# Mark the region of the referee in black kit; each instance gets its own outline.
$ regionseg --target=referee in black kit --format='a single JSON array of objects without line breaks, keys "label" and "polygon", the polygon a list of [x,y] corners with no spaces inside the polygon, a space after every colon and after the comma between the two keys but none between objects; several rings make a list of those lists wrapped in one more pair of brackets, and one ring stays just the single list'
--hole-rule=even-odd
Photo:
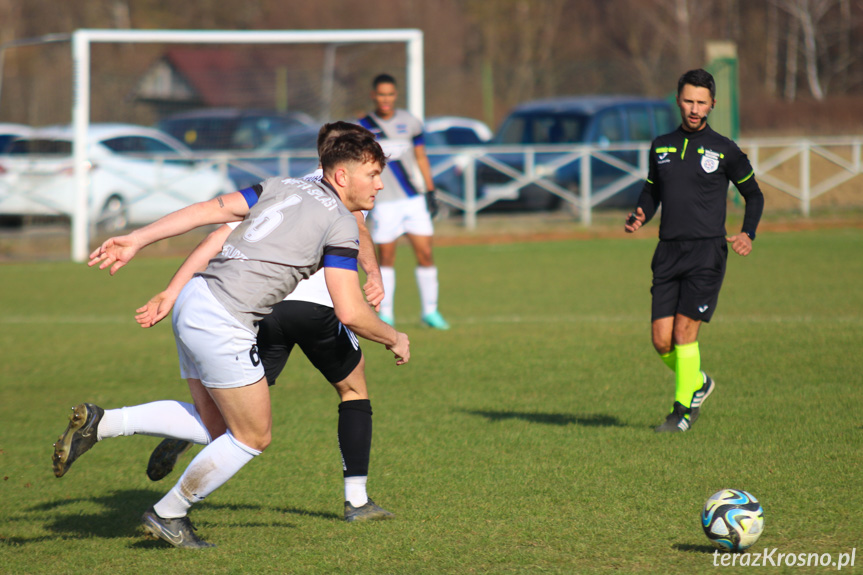
[{"label": "referee in black kit", "polygon": [[[737,254],[745,256],[750,253],[763,208],[764,200],[748,158],[733,141],[713,131],[707,123],[708,114],[715,106],[715,82],[711,74],[701,69],[687,71],[678,81],[677,100],[682,122],[679,128],[654,140],[650,152],[648,177],[638,201],[638,205],[625,224],[626,233],[633,233],[649,221],[662,205],[658,243],[652,262],[652,338],[654,347],[666,365],[675,372],[676,387],[674,406],[664,422],[654,429],[658,432],[686,432],[696,422],[702,405],[715,387],[714,381],[702,371],[697,337],[701,322],[709,322],[715,310],[724,276],[729,243]],[[729,181],[733,182],[745,201],[745,213],[741,233],[726,237],[726,200]]]}]

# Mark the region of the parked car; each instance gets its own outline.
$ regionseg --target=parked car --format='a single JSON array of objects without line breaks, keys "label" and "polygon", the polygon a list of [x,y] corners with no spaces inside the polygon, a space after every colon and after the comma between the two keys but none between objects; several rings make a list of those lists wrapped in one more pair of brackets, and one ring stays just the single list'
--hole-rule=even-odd
[{"label": "parked car", "polygon": [[164,118],[157,123],[157,128],[182,142],[192,150],[199,151],[224,151],[255,150],[267,145],[277,138],[291,132],[308,133],[312,130],[316,134],[319,127],[311,117],[301,112],[280,112],[231,108],[208,108],[174,114]]},{"label": "parked car", "polygon": [[[251,185],[269,177],[280,175],[299,177],[315,170],[318,162],[316,152],[317,126],[313,132],[297,130],[285,133],[250,153],[236,156],[231,162],[229,174],[240,187]],[[465,158],[454,158],[451,153],[439,154],[433,153],[436,148],[482,145],[491,138],[492,132],[484,123],[468,118],[448,116],[429,118],[425,124],[425,142],[429,152],[429,158],[433,167],[449,160],[449,167],[435,177],[436,188],[448,194],[453,188],[461,186],[461,174]]]},{"label": "parked car", "polygon": [[259,148],[246,153],[236,153],[230,160],[227,173],[240,189],[250,186],[270,177],[279,176],[301,177],[315,171],[318,166],[317,144],[318,126],[312,130],[296,130],[282,134]]},{"label": "parked car", "polygon": [[492,139],[493,133],[487,125],[481,121],[470,118],[451,116],[438,116],[425,119],[426,145],[431,146],[459,146],[482,145]]},{"label": "parked car", "polygon": [[319,124],[307,114],[300,112],[280,112],[261,110],[246,110],[235,108],[208,108],[175,114],[167,117],[156,123],[159,129],[175,137],[197,152],[226,152],[230,155],[222,160],[228,162],[227,173],[240,189],[249,186],[276,175],[302,176],[317,167],[316,153],[298,160],[288,160],[294,150],[315,150]]},{"label": "parked car", "polygon": [[31,127],[26,125],[13,123],[0,123],[0,153],[2,153],[13,139],[20,137],[29,135],[32,131]]},{"label": "parked car", "polygon": [[[538,100],[518,105],[506,118],[491,143],[495,146],[560,146],[589,144],[599,148],[638,142],[648,142],[657,136],[674,130],[676,120],[671,106],[667,101],[631,96],[584,96]],[[560,205],[562,199],[533,182],[515,189],[512,176],[483,163],[477,170],[477,186],[479,198],[487,195],[516,196],[495,202],[493,207],[534,210],[554,210]],[[535,173],[571,192],[577,192],[580,185],[581,161],[574,157],[568,158],[564,150],[537,152],[534,158]],[[593,157],[591,161],[592,187],[595,191],[624,175],[626,171]],[[630,185],[600,204],[604,207],[629,207],[634,204],[642,186],[641,182]],[[525,165],[525,153],[492,153],[493,160],[522,173]],[[638,166],[638,152],[633,150],[612,150],[607,154],[629,166]]]},{"label": "parked car", "polygon": [[[484,146],[492,139],[493,133],[485,123],[471,118],[451,116],[439,116],[425,119],[425,140],[429,160],[433,170],[436,189],[441,193],[450,195],[460,199],[464,198],[463,185],[463,174],[467,163],[474,160],[459,153],[453,154],[440,148],[457,148],[473,146]],[[441,211],[448,211],[446,203],[441,203]]]},{"label": "parked car", "polygon": [[[87,170],[89,189],[88,205],[90,221],[106,232],[124,228],[128,224],[144,224],[190,204],[234,191],[236,186],[210,163],[200,162],[191,157],[191,151],[175,139],[152,128],[126,124],[92,124],[87,135]],[[0,158],[0,214],[61,216],[73,214],[76,194],[72,153],[73,137],[71,126],[35,129],[30,135],[13,140]]]}]

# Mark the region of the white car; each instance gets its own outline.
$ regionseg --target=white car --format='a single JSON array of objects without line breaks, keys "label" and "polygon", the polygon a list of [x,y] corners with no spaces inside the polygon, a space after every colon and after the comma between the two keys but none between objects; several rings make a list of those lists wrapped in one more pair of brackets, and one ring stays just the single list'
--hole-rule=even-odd
[{"label": "white car", "polygon": [[4,151],[7,146],[13,139],[24,136],[28,136],[32,132],[32,128],[26,125],[13,123],[0,123],[0,154]]},{"label": "white car", "polygon": [[491,129],[483,122],[471,118],[451,116],[439,116],[427,118],[424,125],[427,136],[431,135],[432,141],[426,144],[441,146],[454,146],[481,145],[486,143],[494,137]]},{"label": "white car", "polygon": [[[87,161],[89,222],[102,231],[112,232],[133,224],[144,224],[185,206],[236,190],[233,182],[211,163],[195,160],[188,148],[173,138],[155,129],[130,124],[92,124],[88,130]],[[34,129],[30,135],[13,140],[0,157],[0,214],[56,216],[71,215],[75,204],[75,187],[72,151],[72,128],[60,127]]]}]

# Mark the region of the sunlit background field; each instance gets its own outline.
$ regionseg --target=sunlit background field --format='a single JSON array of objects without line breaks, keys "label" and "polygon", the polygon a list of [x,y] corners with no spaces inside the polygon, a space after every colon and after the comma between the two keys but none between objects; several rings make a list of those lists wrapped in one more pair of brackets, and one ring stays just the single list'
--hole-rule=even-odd
[{"label": "sunlit background field", "polygon": [[[707,497],[724,487],[744,488],[762,501],[767,529],[751,553],[776,548],[782,553],[843,553],[862,546],[860,468],[863,461],[863,382],[860,347],[863,342],[863,233],[858,228],[761,234],[747,259],[732,254],[716,317],[700,334],[703,366],[718,384],[691,433],[655,435],[673,399],[673,377],[651,348],[649,333],[649,262],[655,242],[647,237],[448,246],[435,250],[441,281],[441,310],[454,326],[448,333],[422,329],[409,249],[400,252],[396,313],[398,326],[412,337],[412,362],[398,369],[384,348],[365,343],[375,428],[369,489],[373,499],[398,515],[392,522],[353,525],[342,522],[342,479],[336,438],[337,396],[298,350],[273,391],[274,437],[272,447],[191,512],[199,534],[219,547],[192,553],[144,537],[138,518],[170,488],[178,472],[157,485],[145,477],[146,460],[159,439],[138,436],[105,441],[81,458],[62,480],[52,477],[50,451],[73,405],[86,400],[108,408],[166,398],[187,399],[168,322],[144,331],[133,320],[134,310],[165,284],[180,260],[143,255],[115,277],[72,263],[20,263],[0,265],[0,478],[0,570],[4,573],[702,573],[715,569],[713,551],[701,530],[698,514]],[[820,568],[788,569],[796,573],[826,571]]]}]

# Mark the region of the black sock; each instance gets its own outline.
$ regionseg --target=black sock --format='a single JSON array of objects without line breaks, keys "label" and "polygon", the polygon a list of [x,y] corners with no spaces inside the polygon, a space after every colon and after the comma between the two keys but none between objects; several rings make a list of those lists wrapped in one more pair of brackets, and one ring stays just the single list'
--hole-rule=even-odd
[{"label": "black sock", "polygon": [[368,472],[372,434],[372,411],[369,400],[353,400],[339,403],[338,440],[343,462],[344,477],[367,476]]}]

